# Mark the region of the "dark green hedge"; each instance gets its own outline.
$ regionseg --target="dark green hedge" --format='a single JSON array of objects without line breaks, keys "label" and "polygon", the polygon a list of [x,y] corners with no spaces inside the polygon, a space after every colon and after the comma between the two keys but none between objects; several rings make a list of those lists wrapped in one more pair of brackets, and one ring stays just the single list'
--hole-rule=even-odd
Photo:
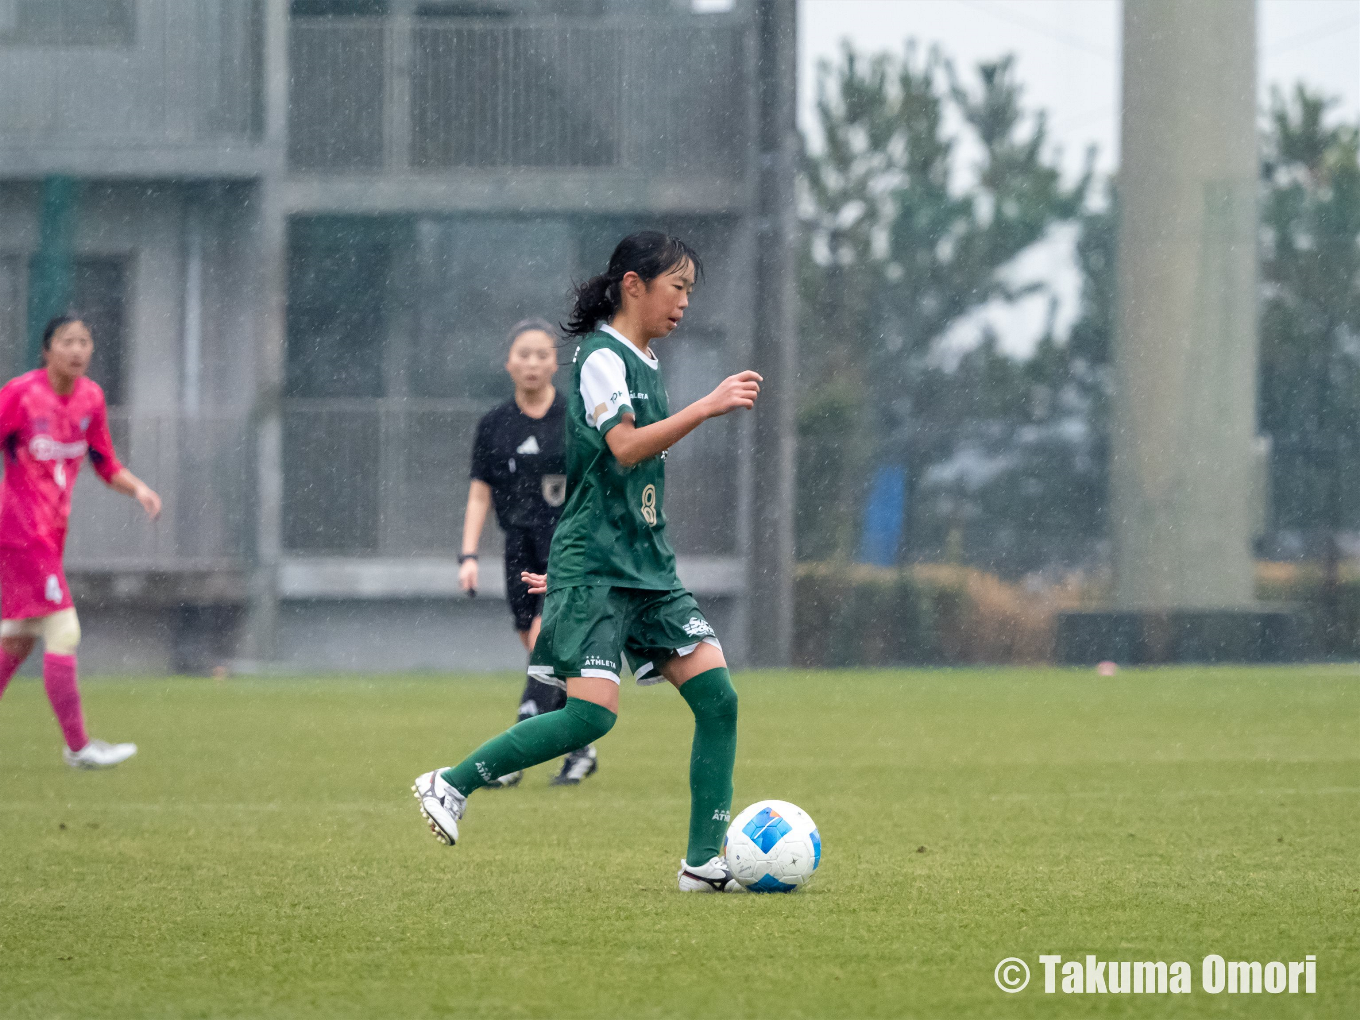
[{"label": "dark green hedge", "polygon": [[[1102,592],[1072,589],[1030,592],[975,569],[942,565],[921,565],[899,569],[885,569],[845,563],[803,563],[798,566],[795,594],[795,662],[806,667],[1035,663],[1052,661],[1054,619],[1058,611],[1102,603]],[[1257,598],[1263,603],[1291,608],[1297,621],[1297,654],[1302,660],[1360,659],[1360,578],[1345,571],[1336,583],[1328,585],[1320,570],[1311,565],[1260,563],[1257,568]]]},{"label": "dark green hedge", "polygon": [[1045,662],[1051,655],[1052,599],[1034,597],[987,574],[966,568],[930,565],[899,569],[883,569],[850,564],[800,563],[796,580],[795,631],[795,660],[808,667],[915,665],[958,665],[989,662]]}]

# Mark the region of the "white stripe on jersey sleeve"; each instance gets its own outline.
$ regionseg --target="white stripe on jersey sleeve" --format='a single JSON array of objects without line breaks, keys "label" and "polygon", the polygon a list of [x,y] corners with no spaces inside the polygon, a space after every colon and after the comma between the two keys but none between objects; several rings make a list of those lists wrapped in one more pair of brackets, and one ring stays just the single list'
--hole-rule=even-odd
[{"label": "white stripe on jersey sleeve", "polygon": [[619,412],[634,413],[629,401],[624,360],[615,351],[602,348],[591,353],[582,365],[580,375],[580,390],[585,409],[586,424],[604,433],[605,426],[615,422]]}]

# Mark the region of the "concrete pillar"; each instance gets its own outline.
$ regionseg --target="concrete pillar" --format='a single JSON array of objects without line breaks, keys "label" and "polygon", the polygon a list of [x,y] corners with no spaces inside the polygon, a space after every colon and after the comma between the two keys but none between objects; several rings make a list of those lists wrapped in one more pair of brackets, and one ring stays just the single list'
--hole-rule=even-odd
[{"label": "concrete pillar", "polygon": [[1115,402],[1111,509],[1117,607],[1128,610],[1245,608],[1253,599],[1251,488],[1257,363],[1256,200],[1257,181],[1255,15],[1254,0],[1125,0],[1123,32],[1123,106],[1115,352]]},{"label": "concrete pillar", "polygon": [[253,239],[256,278],[254,442],[256,461],[256,509],[253,562],[248,580],[248,614],[242,658],[258,663],[276,658],[278,617],[278,573],[282,554],[283,514],[282,396],[285,373],[287,258],[287,214],[282,195],[288,109],[288,0],[266,0],[265,9],[263,88],[265,117],[264,142],[274,156],[270,170],[261,178],[254,197]]},{"label": "concrete pillar", "polygon": [[798,137],[796,123],[796,5],[785,0],[759,0],[755,7],[757,92],[758,96],[757,165],[756,308],[752,365],[765,379],[753,421],[752,524],[748,585],[751,659],[756,665],[787,665],[791,656],[793,629],[794,514],[795,495],[798,320],[795,255],[797,242],[795,183]]},{"label": "concrete pillar", "polygon": [[33,259],[28,289],[28,323],[26,356],[22,367],[25,372],[42,364],[42,332],[51,318],[66,311],[71,302],[75,235],[81,182],[69,176],[53,175],[44,179],[42,187],[39,247]]},{"label": "concrete pillar", "polygon": [[414,58],[413,50],[416,0],[390,0],[385,47],[387,64],[385,76],[384,115],[384,169],[391,174],[403,174],[410,168],[411,128],[411,75]]},{"label": "concrete pillar", "polygon": [[185,199],[183,234],[184,279],[183,283],[182,396],[181,405],[184,415],[195,418],[200,414],[202,403],[203,301],[204,248],[204,202],[192,189]]},{"label": "concrete pillar", "polygon": [[253,418],[256,485],[254,555],[248,586],[248,618],[244,659],[265,663],[277,657],[278,575],[283,549],[283,471],[282,396],[285,370],[286,310],[286,216],[280,207],[277,184],[267,180],[259,186],[255,242],[259,260],[257,281],[256,394]]}]

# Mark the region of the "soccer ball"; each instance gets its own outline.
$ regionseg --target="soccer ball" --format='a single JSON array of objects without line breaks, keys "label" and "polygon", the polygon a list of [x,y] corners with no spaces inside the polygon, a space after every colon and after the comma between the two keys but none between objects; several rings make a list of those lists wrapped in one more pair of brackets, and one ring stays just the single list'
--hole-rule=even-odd
[{"label": "soccer ball", "polygon": [[762,800],[748,807],[735,817],[724,838],[723,853],[733,877],[750,892],[791,892],[809,881],[821,860],[821,841],[819,831],[808,814],[793,804],[777,800]]}]

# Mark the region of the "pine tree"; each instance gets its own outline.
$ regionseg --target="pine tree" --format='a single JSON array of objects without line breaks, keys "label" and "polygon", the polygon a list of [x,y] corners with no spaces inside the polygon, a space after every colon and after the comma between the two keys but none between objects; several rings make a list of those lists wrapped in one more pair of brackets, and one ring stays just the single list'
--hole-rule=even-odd
[{"label": "pine tree", "polygon": [[1338,532],[1360,526],[1360,203],[1360,126],[1327,123],[1328,101],[1299,84],[1290,97],[1274,93],[1262,163],[1262,227],[1259,423],[1273,441],[1272,482],[1275,530],[1304,537],[1306,551],[1323,560],[1331,610],[1335,618],[1339,560]]},{"label": "pine tree", "polygon": [[[911,45],[902,59],[883,54],[863,59],[847,46],[839,66],[819,69],[818,117],[824,144],[804,162],[804,201],[809,240],[802,266],[806,387],[800,420],[800,554],[807,558],[848,557],[855,543],[868,474],[874,463],[899,462],[917,476],[951,447],[951,431],[927,412],[942,381],[931,365],[937,342],[954,322],[988,301],[1018,299],[1028,293],[1010,289],[998,271],[1056,223],[1079,215],[1091,179],[1090,167],[1073,188],[1063,188],[1057,166],[1047,161],[1044,117],[1026,118],[1011,57],[979,66],[974,84],[966,87],[936,50],[922,59]],[[959,180],[956,146],[966,140],[981,153],[971,182]],[[965,126],[967,138],[950,137],[945,122],[951,108]]]}]

